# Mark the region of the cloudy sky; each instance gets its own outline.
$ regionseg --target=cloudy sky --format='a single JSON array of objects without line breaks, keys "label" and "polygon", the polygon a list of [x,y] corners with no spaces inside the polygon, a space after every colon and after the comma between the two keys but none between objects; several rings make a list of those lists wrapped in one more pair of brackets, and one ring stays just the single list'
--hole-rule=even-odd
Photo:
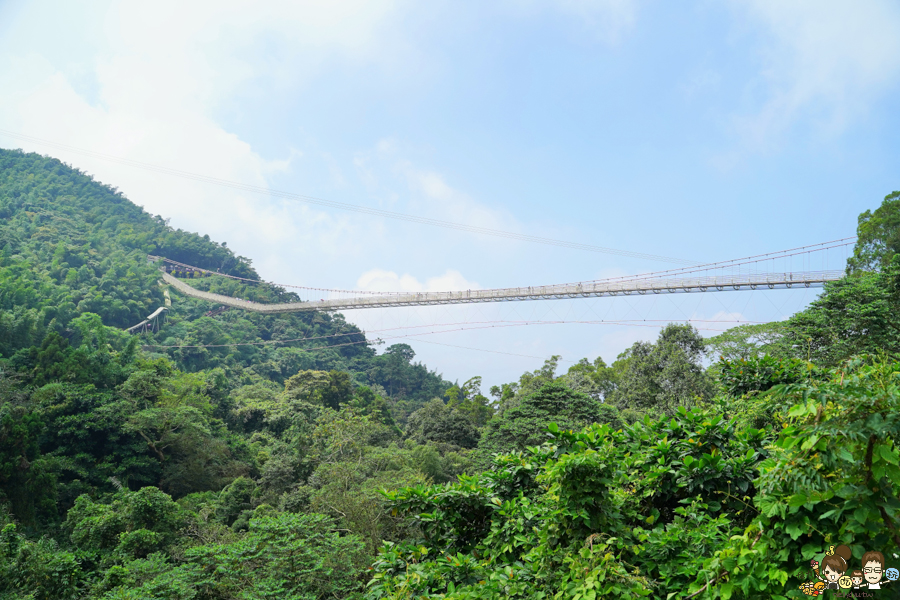
[{"label": "cloudy sky", "polygon": [[[855,233],[856,216],[900,186],[900,7],[893,1],[772,1],[664,3],[626,0],[360,1],[78,2],[0,0],[0,129],[95,153],[275,190],[475,226],[699,262],[733,258],[843,237]],[[88,172],[177,227],[208,234],[249,258],[266,280],[326,288],[381,290],[437,290],[538,285],[665,269],[670,263],[504,239],[349,212],[168,175],[0,134],[0,145],[50,154]],[[387,342],[407,341],[425,363],[455,381],[482,374],[487,385],[513,380],[554,353],[569,361],[601,355],[609,362],[637,339],[655,339],[660,321],[694,319],[707,336],[731,325],[727,320],[764,321],[784,318],[814,298],[815,292],[799,290],[654,298],[581,300],[348,312],[346,317]],[[576,322],[647,318],[639,327]],[[559,324],[516,326],[522,320],[567,321]]]}]

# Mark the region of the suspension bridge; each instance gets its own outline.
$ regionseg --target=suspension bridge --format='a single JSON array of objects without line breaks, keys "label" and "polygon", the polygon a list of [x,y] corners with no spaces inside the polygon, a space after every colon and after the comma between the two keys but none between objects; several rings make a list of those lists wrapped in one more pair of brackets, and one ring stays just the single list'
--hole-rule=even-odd
[{"label": "suspension bridge", "polygon": [[387,295],[301,302],[264,304],[198,290],[168,273],[162,273],[163,280],[185,295],[230,307],[267,314],[313,311],[330,311],[373,308],[499,302],[647,294],[680,293],[735,290],[755,290],[761,287],[769,289],[788,289],[794,286],[809,287],[821,287],[824,283],[841,279],[843,271],[808,272],[730,276],[686,277],[608,282],[602,281],[557,285],[444,292],[399,293]]},{"label": "suspension bridge", "polygon": [[763,289],[782,289],[819,287],[844,277],[844,269],[827,268],[811,269],[812,266],[828,267],[835,255],[845,260],[847,247],[854,243],[855,237],[827,242],[760,255],[645,274],[563,284],[441,292],[383,292],[335,290],[278,284],[269,284],[303,290],[310,294],[330,296],[316,300],[266,304],[200,290],[175,275],[194,277],[223,276],[254,284],[267,283],[218,273],[157,256],[147,256],[150,261],[159,264],[163,281],[185,295],[229,307],[266,314],[317,311],[331,311],[391,307],[418,306],[638,295],[736,291]]}]

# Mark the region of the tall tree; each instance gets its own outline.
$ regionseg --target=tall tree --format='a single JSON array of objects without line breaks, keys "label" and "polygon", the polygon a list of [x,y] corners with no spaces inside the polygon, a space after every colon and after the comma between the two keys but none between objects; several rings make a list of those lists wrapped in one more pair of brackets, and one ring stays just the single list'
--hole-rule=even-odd
[{"label": "tall tree", "polygon": [[454,385],[444,394],[448,399],[448,406],[466,414],[475,426],[482,427],[494,413],[494,408],[489,399],[481,393],[482,378],[478,375],[466,381],[461,387]]},{"label": "tall tree", "polygon": [[706,348],[706,354],[713,359],[722,358],[729,360],[735,360],[755,358],[778,351],[777,342],[784,336],[784,322],[773,322],[748,325],[742,325],[730,329],[716,336],[705,340]]},{"label": "tall tree", "polygon": [[488,423],[479,442],[479,450],[485,460],[493,453],[521,450],[528,446],[538,445],[548,440],[547,427],[551,422],[557,424],[560,429],[571,429],[578,430],[592,423],[599,422],[608,422],[616,429],[619,425],[617,411],[612,407],[603,405],[584,393],[574,391],[559,380],[547,381],[538,389],[522,397],[518,405],[497,416]]},{"label": "tall tree", "polygon": [[593,363],[584,358],[569,368],[567,373],[563,377],[567,385],[573,389],[587,394],[596,400],[602,401],[613,393],[616,387],[615,371],[605,363],[601,357],[597,357]]},{"label": "tall tree", "polygon": [[900,253],[900,191],[895,191],[885,197],[882,205],[873,212],[868,210],[859,215],[857,233],[858,238],[853,255],[848,261],[847,270],[851,273],[863,271],[871,271],[884,269],[889,265],[894,255]]},{"label": "tall tree", "polygon": [[472,448],[478,443],[478,432],[469,415],[456,408],[447,405],[440,399],[434,399],[410,415],[406,430],[407,437],[423,444],[430,442],[446,443],[465,448]]},{"label": "tall tree", "polygon": [[874,353],[880,350],[891,352],[900,352],[900,255],[895,255],[891,263],[879,272],[864,272],[826,285],[824,293],[805,310],[792,316],[785,325],[785,335],[778,343],[782,353],[813,361],[821,366],[832,366],[855,354]]},{"label": "tall tree", "polygon": [[637,342],[619,358],[618,386],[612,397],[613,402],[622,407],[656,411],[666,414],[672,413],[679,405],[696,397],[707,398],[713,395],[713,384],[701,365],[705,344],[698,331],[689,325],[669,324],[660,333],[656,343]]}]

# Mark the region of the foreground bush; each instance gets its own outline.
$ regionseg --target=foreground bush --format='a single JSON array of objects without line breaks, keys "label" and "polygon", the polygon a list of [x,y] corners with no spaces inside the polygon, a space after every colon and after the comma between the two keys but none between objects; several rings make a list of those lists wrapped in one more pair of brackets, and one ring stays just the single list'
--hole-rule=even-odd
[{"label": "foreground bush", "polygon": [[393,508],[418,524],[424,537],[416,544],[384,546],[376,563],[368,595],[369,600],[412,598],[560,599],[565,598],[776,598],[802,597],[798,585],[808,577],[810,559],[820,559],[830,545],[850,544],[855,560],[867,549],[877,549],[889,557],[900,551],[900,487],[897,438],[900,433],[900,364],[886,358],[859,357],[826,374],[826,380],[775,386],[765,398],[777,418],[768,431],[736,426],[741,415],[726,419],[712,409],[679,409],[671,419],[645,420],[618,432],[597,424],[577,433],[550,426],[551,443],[524,452],[496,457],[490,471],[455,484],[410,488],[387,494]]}]

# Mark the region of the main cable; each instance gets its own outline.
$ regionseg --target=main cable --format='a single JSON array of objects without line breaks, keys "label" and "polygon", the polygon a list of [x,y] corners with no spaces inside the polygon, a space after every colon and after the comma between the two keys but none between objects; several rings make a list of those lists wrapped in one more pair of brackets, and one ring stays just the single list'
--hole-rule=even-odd
[{"label": "main cable", "polygon": [[[855,236],[759,255],[676,269],[615,277],[599,280],[592,280],[540,286],[530,286],[543,288],[562,287],[587,283],[594,284],[624,282],[651,279],[658,279],[665,275],[672,274],[683,275],[719,269],[739,267],[771,260],[782,259],[845,247],[854,244]],[[275,287],[301,289],[322,292],[367,295],[393,296],[417,292],[388,292],[321,288],[270,282],[245,278],[223,273],[215,272],[162,257],[148,255],[148,259],[155,259],[191,270],[203,272],[249,283],[263,283]],[[492,288],[496,290],[510,290],[519,288]]]}]

